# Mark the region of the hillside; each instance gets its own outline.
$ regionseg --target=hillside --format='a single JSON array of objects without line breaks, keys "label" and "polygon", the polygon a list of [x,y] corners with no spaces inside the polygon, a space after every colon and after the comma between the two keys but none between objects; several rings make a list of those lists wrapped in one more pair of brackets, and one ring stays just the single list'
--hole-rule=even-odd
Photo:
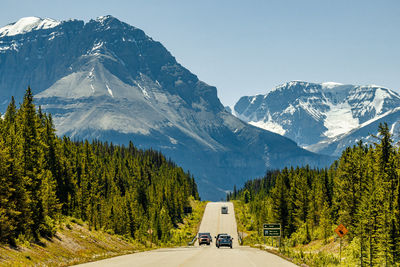
[{"label": "hillside", "polygon": [[111,235],[101,231],[89,230],[87,224],[74,220],[70,221],[62,225],[62,229],[58,230],[54,238],[50,239],[41,239],[40,243],[21,243],[16,249],[5,245],[0,245],[0,266],[31,266],[40,264],[42,266],[68,266],[84,262],[98,260],[105,258],[142,251],[148,249],[144,245],[132,240],[126,239],[120,236]]}]

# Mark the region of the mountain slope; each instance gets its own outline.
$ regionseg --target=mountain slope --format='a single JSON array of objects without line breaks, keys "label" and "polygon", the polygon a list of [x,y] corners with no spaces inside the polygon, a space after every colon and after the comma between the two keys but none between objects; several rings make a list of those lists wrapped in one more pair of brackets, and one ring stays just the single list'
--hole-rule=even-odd
[{"label": "mountain slope", "polygon": [[367,144],[372,144],[378,141],[374,136],[378,136],[378,128],[380,124],[387,123],[390,131],[393,136],[393,141],[397,144],[400,140],[400,107],[386,113],[385,114],[360,125],[360,126],[354,129],[347,133],[341,135],[335,138],[327,139],[316,144],[306,147],[307,150],[314,151],[327,155],[332,155],[339,156],[346,147],[356,145],[360,140]]},{"label": "mountain slope", "polygon": [[[98,139],[120,144],[127,144],[131,139],[138,147],[158,149],[198,177],[199,190],[203,198],[218,199],[225,196],[226,190],[231,190],[234,184],[242,184],[246,179],[263,174],[267,168],[278,168],[287,165],[303,165],[324,166],[332,160],[328,157],[321,157],[298,147],[294,142],[277,134],[248,125],[226,111],[218,99],[216,89],[199,80],[196,76],[176,62],[175,58],[159,43],[150,38],[142,31],[111,16],[104,16],[86,23],[75,20],[53,23],[51,27],[38,28],[31,25],[25,25],[21,28],[32,29],[16,35],[5,34],[4,28],[0,29],[0,69],[1,111],[5,108],[12,94],[20,99],[27,85],[31,85],[38,103],[47,112],[52,112],[58,135],[68,135],[76,139]],[[36,26],[47,23],[31,19]],[[8,32],[13,25],[7,25]]]},{"label": "mountain slope", "polygon": [[[238,117],[256,126],[281,134],[294,140],[299,144],[315,152],[338,155],[345,146],[351,145],[362,137],[340,140],[345,136],[376,121],[385,121],[384,117],[400,106],[400,96],[389,89],[373,85],[366,86],[344,85],[332,82],[319,84],[297,81],[293,81],[282,85],[265,95],[249,96],[242,97],[235,105],[235,112]],[[375,129],[361,130],[361,132],[377,133],[377,126]],[[324,149],[329,142],[331,149]],[[369,137],[367,133],[363,138]]]}]

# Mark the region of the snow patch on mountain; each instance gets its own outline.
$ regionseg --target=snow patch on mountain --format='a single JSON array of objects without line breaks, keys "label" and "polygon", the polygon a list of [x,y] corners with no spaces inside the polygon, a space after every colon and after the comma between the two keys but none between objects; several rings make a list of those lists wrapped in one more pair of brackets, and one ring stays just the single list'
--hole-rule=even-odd
[{"label": "snow patch on mountain", "polygon": [[106,85],[107,89],[109,94],[110,94],[111,97],[115,97],[113,95],[113,93],[109,86],[108,85],[107,83]]},{"label": "snow patch on mountain", "polygon": [[272,132],[282,135],[284,135],[286,131],[285,131],[281,125],[272,121],[250,121],[249,124],[258,127],[262,129],[267,129]]},{"label": "snow patch on mountain", "polygon": [[299,100],[298,102],[298,106],[308,113],[310,115],[316,120],[321,120],[324,114],[318,109],[314,107],[313,100],[315,99],[317,99],[312,97],[305,100]]},{"label": "snow patch on mountain", "polygon": [[396,123],[393,123],[390,129],[390,132],[392,135],[395,134],[395,129],[399,127],[399,122],[394,122]]},{"label": "snow patch on mountain", "polygon": [[103,42],[97,42],[99,43],[95,43],[91,49],[92,50],[87,53],[90,54],[96,54],[96,52],[98,56],[99,52],[98,49],[99,51],[101,47],[102,48],[104,44]]},{"label": "snow patch on mountain", "polygon": [[377,114],[381,113],[382,109],[385,99],[389,99],[391,98],[391,94],[387,93],[388,92],[383,90],[379,88],[375,91],[375,96],[371,104],[375,109]]},{"label": "snow patch on mountain", "polygon": [[38,17],[26,17],[19,19],[17,22],[9,24],[1,28],[0,29],[0,37],[7,36],[12,36],[20,34],[24,34],[31,31],[36,30],[53,28],[59,25],[61,23],[60,22],[49,18],[43,19],[42,19]]},{"label": "snow patch on mountain", "polygon": [[325,114],[324,126],[328,129],[324,133],[325,137],[331,138],[345,133],[359,126],[359,122],[358,119],[353,117],[351,107],[347,102],[343,103],[339,103],[338,105],[333,105],[332,103],[328,103],[329,107],[329,112],[328,110]]},{"label": "snow patch on mountain", "polygon": [[100,16],[96,18],[96,22],[97,21],[103,24],[105,21],[113,17],[109,15],[105,15],[107,16]]},{"label": "snow patch on mountain", "polygon": [[296,112],[296,108],[291,104],[288,104],[290,105],[283,111],[283,113],[292,115]]},{"label": "snow patch on mountain", "polygon": [[321,84],[323,88],[330,89],[343,85],[343,84],[335,82],[323,82],[325,83],[321,83]]},{"label": "snow patch on mountain", "polygon": [[139,84],[141,83],[135,82],[138,87],[139,87],[143,94],[146,98],[150,98],[150,97],[146,89]]}]

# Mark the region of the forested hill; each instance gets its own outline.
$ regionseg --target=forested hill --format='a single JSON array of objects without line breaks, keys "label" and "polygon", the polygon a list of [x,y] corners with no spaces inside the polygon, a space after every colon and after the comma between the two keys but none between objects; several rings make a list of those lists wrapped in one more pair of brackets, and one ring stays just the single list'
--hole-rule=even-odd
[{"label": "forested hill", "polygon": [[262,229],[262,224],[268,222],[277,222],[281,224],[285,242],[295,246],[299,244],[307,244],[316,239],[326,239],[334,234],[333,229],[341,223],[350,231],[345,237],[348,242],[348,247],[354,252],[349,252],[348,256],[349,264],[366,265],[392,266],[400,263],[400,158],[399,147],[392,144],[391,134],[385,123],[379,127],[379,134],[376,138],[377,142],[374,146],[366,146],[359,142],[357,146],[347,148],[339,159],[328,169],[294,168],[268,172],[264,178],[247,182],[243,188],[228,195],[228,199],[238,199],[248,203],[251,212],[255,218],[253,229]]},{"label": "forested hill", "polygon": [[166,240],[172,228],[182,221],[183,209],[188,204],[190,195],[198,199],[197,186],[193,177],[164,157],[161,153],[150,150],[145,151],[136,149],[131,142],[127,147],[98,142],[89,143],[88,141],[74,142],[66,137],[62,138],[56,137],[51,115],[42,113],[34,104],[31,91],[28,87],[22,105],[17,109],[13,98],[6,111],[0,120],[0,243],[14,243],[17,237],[33,241],[41,236],[51,237],[55,232],[55,225],[62,215],[72,216],[87,221],[91,228],[109,230],[118,234],[130,236],[138,240],[146,239],[149,229],[153,230],[155,237],[159,240]]}]

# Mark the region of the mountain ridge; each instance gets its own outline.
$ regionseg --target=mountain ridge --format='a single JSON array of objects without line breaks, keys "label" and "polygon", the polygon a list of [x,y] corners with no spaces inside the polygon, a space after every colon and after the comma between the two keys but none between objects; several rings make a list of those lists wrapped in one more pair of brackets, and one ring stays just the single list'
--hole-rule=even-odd
[{"label": "mountain ridge", "polygon": [[[294,140],[301,146],[315,152],[338,156],[345,146],[340,138],[346,136],[350,133],[377,120],[382,121],[381,117],[400,106],[400,96],[396,93],[387,88],[375,85],[369,85],[365,86],[348,84],[348,85],[333,82],[323,83],[315,83],[300,81],[291,81],[278,86],[270,92],[264,95],[260,94],[255,96],[244,96],[237,102],[234,108],[236,116],[245,121],[256,126],[281,134]],[[336,142],[337,148],[327,150],[321,149],[328,143],[333,147]],[[353,142],[348,139],[346,145],[351,145],[358,141],[354,138]],[[371,130],[370,134],[376,134],[377,127]],[[357,139],[362,138],[367,139],[368,135]]]},{"label": "mountain ridge", "polygon": [[1,96],[0,101],[3,111],[12,94],[20,97],[27,85],[31,85],[38,105],[45,111],[52,113],[58,136],[67,135],[75,139],[97,139],[125,145],[131,140],[140,148],[151,148],[159,150],[198,177],[199,190],[203,198],[218,200],[225,197],[225,193],[233,188],[234,184],[240,185],[249,178],[263,175],[268,168],[279,168],[289,165],[298,165],[327,166],[333,159],[329,157],[323,157],[300,148],[292,140],[247,124],[228,113],[217,97],[217,89],[199,80],[195,75],[178,63],[168,50],[159,42],[155,41],[141,30],[118,20],[110,15],[86,22],[73,20],[63,22],[51,29],[38,29],[24,34],[0,37],[0,88],[7,94]]}]

